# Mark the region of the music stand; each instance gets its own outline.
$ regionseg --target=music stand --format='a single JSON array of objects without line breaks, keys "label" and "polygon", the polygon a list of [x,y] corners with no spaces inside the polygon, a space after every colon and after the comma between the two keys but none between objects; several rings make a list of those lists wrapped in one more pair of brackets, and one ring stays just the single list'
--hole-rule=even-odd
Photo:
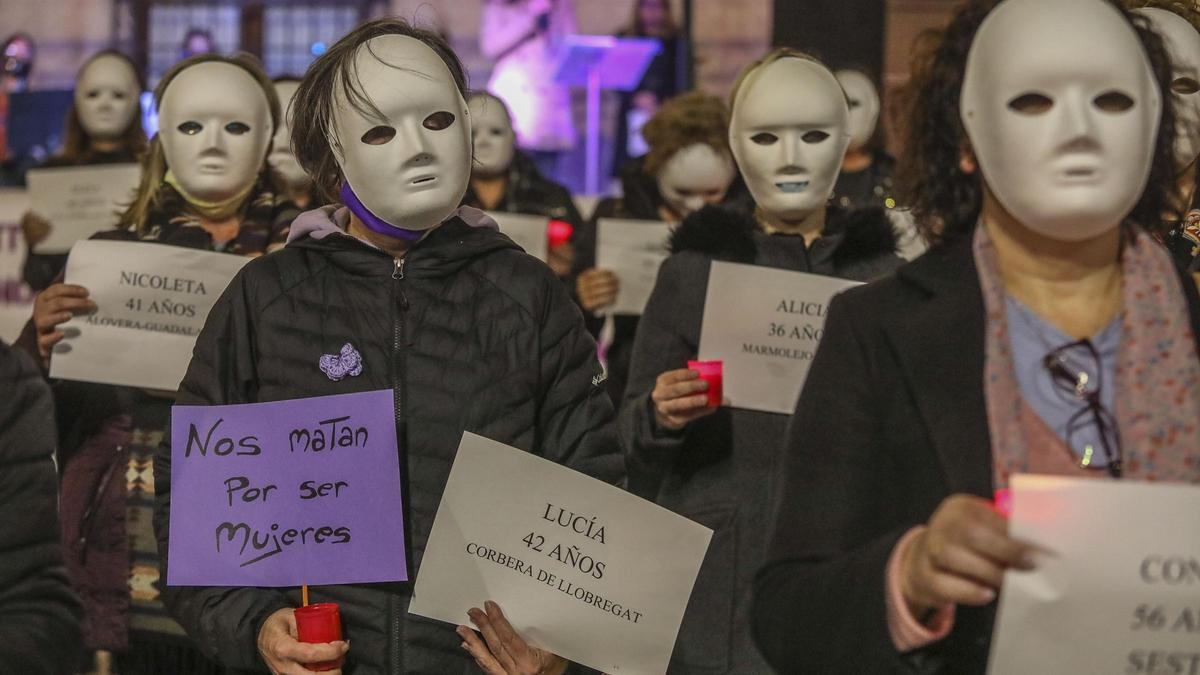
[{"label": "music stand", "polygon": [[646,70],[661,48],[659,40],[638,38],[619,38],[607,36],[571,35],[563,39],[553,81],[564,85],[587,88],[586,165],[585,190],[590,195],[600,194],[599,173],[601,90],[606,89],[626,92],[636,89]]}]

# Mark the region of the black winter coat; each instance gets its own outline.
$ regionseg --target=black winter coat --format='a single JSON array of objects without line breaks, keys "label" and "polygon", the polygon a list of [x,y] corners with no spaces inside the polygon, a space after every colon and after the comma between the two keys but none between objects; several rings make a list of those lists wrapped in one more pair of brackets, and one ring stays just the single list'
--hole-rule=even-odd
[{"label": "black winter coat", "polygon": [[761,675],[770,671],[750,639],[749,619],[752,579],[764,556],[769,532],[767,526],[788,416],[750,410],[724,408],[687,426],[681,433],[658,428],[650,395],[661,372],[682,368],[697,355],[711,261],[722,260],[866,281],[889,273],[903,262],[894,253],[896,241],[889,219],[879,210],[847,214],[831,208],[825,234],[808,247],[801,236],[768,235],[759,230],[754,218],[710,206],[689,217],[676,232],[672,242],[673,254],[663,265],[638,329],[629,381],[618,425],[620,440],[626,451],[631,490],[715,531],[682,624],[669,673]]},{"label": "black winter coat", "polygon": [[[411,578],[415,577],[462,433],[467,430],[615,482],[624,471],[621,455],[596,441],[613,410],[599,383],[595,346],[565,290],[548,268],[492,228],[472,228],[456,217],[432,232],[400,261],[349,236],[304,237],[243,267],[211,311],[180,389],[179,404],[217,405],[290,399],[385,389],[394,390]],[[451,625],[407,614],[411,583],[385,583],[314,588],[314,601],[340,602],[345,637],[351,641],[346,674],[465,673],[474,667]],[[254,643],[263,620],[277,609],[300,606],[299,593],[282,589],[167,587],[167,606],[204,650],[230,668],[264,669]],[[168,551],[170,495],[170,449],[164,446],[154,462],[157,491],[156,524],[161,552]],[[362,354],[362,374],[334,382],[317,367],[322,354],[337,354],[347,342]]]},{"label": "black winter coat", "polygon": [[37,366],[20,351],[0,342],[0,433],[0,637],[0,671],[36,675],[74,672],[80,641],[80,607],[67,582],[59,544],[57,514],[57,477],[53,459],[55,444],[53,403],[50,392]]},{"label": "black winter coat", "polygon": [[[518,152],[514,156],[508,172],[508,186],[500,204],[493,210],[508,213],[538,215],[567,222],[577,231],[583,226],[583,220],[567,188],[543,176],[529,158]],[[481,209],[485,208],[470,185],[461,204]]]},{"label": "black winter coat", "polygon": [[[948,638],[905,655],[897,652],[888,633],[885,604],[885,568],[896,542],[912,527],[927,522],[940,503],[951,494],[966,493],[991,499],[993,490],[991,447],[985,399],[985,308],[969,235],[934,248],[884,281],[840,293],[830,304],[821,345],[815,357],[786,438],[785,462],[780,471],[777,512],[767,560],[755,583],[753,631],[764,654],[781,673],[982,675],[986,669],[996,603],[982,607],[959,606]],[[1200,341],[1200,301],[1194,279],[1181,277],[1167,283],[1179,283],[1187,299],[1195,335]]]}]

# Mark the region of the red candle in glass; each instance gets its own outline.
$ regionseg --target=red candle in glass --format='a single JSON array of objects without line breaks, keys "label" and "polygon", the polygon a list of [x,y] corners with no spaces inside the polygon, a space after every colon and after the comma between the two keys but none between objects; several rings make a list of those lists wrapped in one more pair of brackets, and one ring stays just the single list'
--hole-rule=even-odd
[{"label": "red candle in glass", "polygon": [[[294,610],[299,641],[306,643],[328,643],[342,640],[339,606],[335,603],[319,603],[305,606]],[[313,671],[328,671],[340,668],[344,663],[344,656],[332,661],[306,664],[306,669]]]},{"label": "red candle in glass", "polygon": [[710,361],[690,361],[688,363],[688,368],[698,372],[701,379],[708,383],[707,393],[708,397],[707,406],[713,408],[721,407],[723,398],[723,361],[718,360]]},{"label": "red candle in glass", "polygon": [[993,509],[999,514],[1006,517],[1010,517],[1012,509],[1012,497],[1010,488],[1002,488],[995,491],[993,503]]}]

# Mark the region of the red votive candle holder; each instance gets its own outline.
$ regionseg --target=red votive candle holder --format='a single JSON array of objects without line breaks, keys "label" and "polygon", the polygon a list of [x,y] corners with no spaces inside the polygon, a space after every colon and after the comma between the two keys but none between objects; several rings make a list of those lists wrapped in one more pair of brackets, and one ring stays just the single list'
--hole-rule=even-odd
[{"label": "red votive candle holder", "polygon": [[708,397],[707,406],[711,408],[717,408],[722,405],[723,395],[723,361],[718,360],[708,361],[696,361],[688,360],[688,368],[698,372],[701,379],[708,383],[707,395]]},{"label": "red votive candle holder", "polygon": [[995,512],[1005,517],[1010,517],[1012,509],[1012,497],[1010,488],[1002,488],[995,491],[993,503],[993,508]]},{"label": "red votive candle holder", "polygon": [[[306,643],[328,643],[342,640],[342,634],[339,607],[336,603],[319,603],[305,606],[294,610],[299,641]],[[305,669],[312,671],[328,671],[340,668],[345,661],[344,656],[332,661],[306,664]]]},{"label": "red votive candle holder", "polygon": [[549,221],[547,228],[548,242],[550,248],[556,248],[569,242],[573,234],[573,226],[569,223],[565,221],[553,219]]}]

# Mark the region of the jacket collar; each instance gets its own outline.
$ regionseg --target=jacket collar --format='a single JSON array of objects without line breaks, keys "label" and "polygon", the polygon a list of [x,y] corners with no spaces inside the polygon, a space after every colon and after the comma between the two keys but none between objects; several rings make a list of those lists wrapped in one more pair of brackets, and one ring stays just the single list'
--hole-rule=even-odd
[{"label": "jacket collar", "polygon": [[919,290],[924,296],[912,310],[906,307],[904,320],[885,324],[886,339],[890,342],[944,470],[947,484],[952,493],[971,493],[990,498],[992,493],[991,441],[988,426],[984,385],[985,339],[986,324],[984,303],[975,265],[970,235],[938,246],[897,272],[899,281]]},{"label": "jacket collar", "polygon": [[[484,215],[477,210],[463,208],[420,241],[413,245],[404,256],[406,276],[431,278],[450,276],[478,258],[495,251],[506,249],[520,250],[518,246],[496,229],[490,218],[483,220],[475,217]],[[334,235],[318,238],[303,236],[290,240],[287,247],[311,250],[326,255],[331,263],[353,274],[368,276],[384,276],[393,274],[395,263],[387,253],[339,230]]]}]

